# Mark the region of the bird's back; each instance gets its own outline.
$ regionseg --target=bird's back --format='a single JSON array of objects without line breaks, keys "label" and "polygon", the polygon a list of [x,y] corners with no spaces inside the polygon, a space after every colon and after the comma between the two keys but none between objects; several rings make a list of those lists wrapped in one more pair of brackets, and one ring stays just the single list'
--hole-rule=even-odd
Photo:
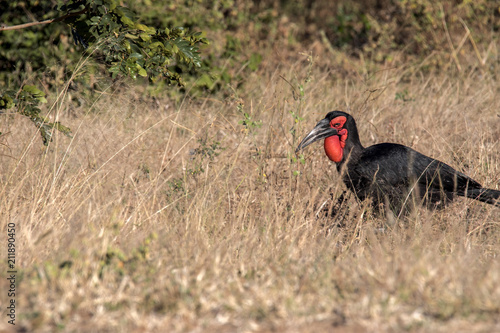
[{"label": "bird's back", "polygon": [[371,146],[363,150],[362,154],[356,159],[347,161],[347,171],[344,177],[344,182],[362,199],[371,196],[377,204],[388,200],[396,206],[400,206],[396,201],[407,200],[410,193],[415,194],[418,198],[432,203],[448,201],[453,199],[453,192],[464,196],[468,188],[481,188],[480,184],[444,163],[424,155],[406,146],[390,143],[384,143]]}]

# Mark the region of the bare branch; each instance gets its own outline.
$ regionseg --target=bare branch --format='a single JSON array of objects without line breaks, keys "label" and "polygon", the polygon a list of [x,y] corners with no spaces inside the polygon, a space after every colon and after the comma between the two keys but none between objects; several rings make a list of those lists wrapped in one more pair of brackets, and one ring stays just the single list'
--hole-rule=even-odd
[{"label": "bare branch", "polygon": [[80,15],[88,11],[85,7],[83,10],[74,13],[70,13],[60,17],[52,19],[41,21],[37,21],[18,25],[10,26],[0,26],[0,31],[15,30],[17,30],[27,28],[33,26],[46,24],[50,24],[50,23],[62,21],[67,18],[73,16]]}]

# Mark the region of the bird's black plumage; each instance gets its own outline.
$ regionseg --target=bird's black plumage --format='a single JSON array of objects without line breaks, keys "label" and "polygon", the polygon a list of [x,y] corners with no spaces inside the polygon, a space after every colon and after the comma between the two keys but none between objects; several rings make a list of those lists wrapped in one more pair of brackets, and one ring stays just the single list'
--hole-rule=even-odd
[{"label": "bird's black plumage", "polygon": [[462,196],[499,206],[500,191],[484,188],[476,181],[446,164],[422,154],[408,147],[399,144],[389,143],[383,143],[364,148],[360,141],[355,120],[351,115],[341,111],[332,111],[309,133],[299,145],[297,150],[301,149],[315,141],[325,138],[325,150],[330,159],[336,162],[338,171],[343,175],[343,180],[347,187],[362,200],[370,197],[375,205],[382,204],[390,204],[393,211],[415,203],[414,200],[434,205],[447,203],[453,199],[455,195]]}]

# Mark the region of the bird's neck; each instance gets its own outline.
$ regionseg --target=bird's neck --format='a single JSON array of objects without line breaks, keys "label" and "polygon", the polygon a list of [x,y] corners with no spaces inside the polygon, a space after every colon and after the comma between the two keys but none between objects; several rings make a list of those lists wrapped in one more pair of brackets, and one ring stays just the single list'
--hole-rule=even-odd
[{"label": "bird's neck", "polygon": [[358,137],[356,141],[355,138],[351,138],[347,140],[346,140],[342,158],[339,162],[337,162],[336,161],[338,170],[340,170],[346,162],[349,163],[356,163],[360,159],[365,148],[362,145]]}]

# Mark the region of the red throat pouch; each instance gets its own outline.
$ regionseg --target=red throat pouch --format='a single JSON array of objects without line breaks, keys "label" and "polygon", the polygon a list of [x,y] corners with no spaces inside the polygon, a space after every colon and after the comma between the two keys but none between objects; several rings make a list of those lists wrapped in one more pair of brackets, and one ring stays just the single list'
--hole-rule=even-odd
[{"label": "red throat pouch", "polygon": [[330,160],[331,160],[337,163],[341,162],[341,161],[343,157],[343,147],[346,144],[342,145],[340,139],[338,135],[333,135],[335,136],[328,137],[325,139],[324,144],[324,148],[326,153]]}]

